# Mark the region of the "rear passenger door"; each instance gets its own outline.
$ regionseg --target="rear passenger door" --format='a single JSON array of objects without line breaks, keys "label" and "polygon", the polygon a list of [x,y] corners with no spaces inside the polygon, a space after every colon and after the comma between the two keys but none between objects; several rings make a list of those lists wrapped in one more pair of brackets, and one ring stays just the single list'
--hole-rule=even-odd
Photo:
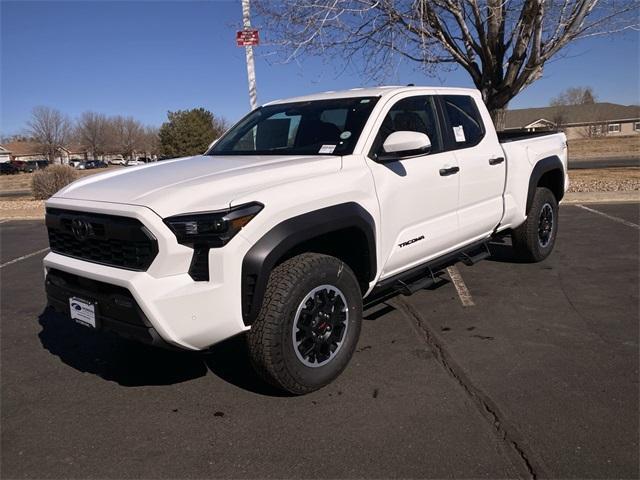
[{"label": "rear passenger door", "polygon": [[480,97],[476,98],[469,95],[441,95],[441,103],[444,111],[445,135],[448,144],[447,149],[455,154],[459,168],[460,189],[458,211],[459,233],[464,240],[472,241],[483,237],[491,233],[501,220],[503,213],[503,194],[506,175],[506,163],[494,129],[484,127],[492,124],[486,108],[479,108],[476,102],[482,101]]}]

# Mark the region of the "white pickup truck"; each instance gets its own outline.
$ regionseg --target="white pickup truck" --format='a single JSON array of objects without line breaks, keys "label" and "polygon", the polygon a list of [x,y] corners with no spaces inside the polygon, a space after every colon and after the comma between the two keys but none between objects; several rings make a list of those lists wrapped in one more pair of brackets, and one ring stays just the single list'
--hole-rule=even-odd
[{"label": "white pickup truck", "polygon": [[85,177],[55,194],[45,206],[51,252],[44,258],[48,304],[82,324],[152,344],[201,351],[234,335],[246,333],[252,363],[267,381],[293,394],[307,393],[328,384],[343,371],[356,348],[365,308],[399,293],[408,294],[430,285],[444,268],[458,261],[472,264],[490,254],[486,243],[496,235],[510,235],[518,259],[540,262],[552,252],[558,229],[558,205],[567,187],[567,147],[564,133],[497,133],[478,91],[456,88],[382,87],[326,93],[272,102],[249,113],[218,140],[205,154]]}]

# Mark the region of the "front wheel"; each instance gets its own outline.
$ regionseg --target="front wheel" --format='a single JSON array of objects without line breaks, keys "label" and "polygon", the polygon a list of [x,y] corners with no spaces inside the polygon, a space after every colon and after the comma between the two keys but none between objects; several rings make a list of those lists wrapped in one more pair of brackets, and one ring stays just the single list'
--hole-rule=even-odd
[{"label": "front wheel", "polygon": [[540,262],[549,256],[554,247],[558,229],[558,204],[554,194],[548,188],[538,187],[535,191],[531,207],[525,222],[513,231],[512,236],[513,247],[517,258],[522,261],[533,262]]},{"label": "front wheel", "polygon": [[248,342],[250,357],[256,371],[269,383],[292,394],[305,394],[321,388],[337,378],[345,368],[353,354],[359,337],[362,320],[362,298],[358,281],[349,267],[337,258],[321,254],[305,253],[292,258],[279,265],[271,272],[260,313],[248,333]]}]

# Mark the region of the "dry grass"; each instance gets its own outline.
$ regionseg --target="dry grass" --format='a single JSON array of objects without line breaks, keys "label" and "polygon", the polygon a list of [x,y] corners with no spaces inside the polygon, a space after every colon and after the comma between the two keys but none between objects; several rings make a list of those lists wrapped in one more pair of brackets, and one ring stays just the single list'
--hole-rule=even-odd
[{"label": "dry grass", "polygon": [[568,150],[570,159],[589,158],[626,157],[640,157],[640,134],[635,136],[613,137],[609,137],[586,139],[575,139],[568,141]]},{"label": "dry grass", "polygon": [[[4,175],[0,176],[0,191],[11,191],[30,190],[33,174],[31,173],[21,173],[14,175]],[[121,166],[110,166],[105,169],[80,170],[76,170],[79,178],[90,175],[112,171],[115,169],[125,168]]]}]

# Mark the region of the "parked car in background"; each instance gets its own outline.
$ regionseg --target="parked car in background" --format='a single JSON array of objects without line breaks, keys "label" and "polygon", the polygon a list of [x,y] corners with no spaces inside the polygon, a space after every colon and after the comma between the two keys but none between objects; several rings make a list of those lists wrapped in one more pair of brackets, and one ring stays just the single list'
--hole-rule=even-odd
[{"label": "parked car in background", "polygon": [[13,165],[14,165],[19,172],[25,172],[27,168],[27,162],[14,160],[14,161],[9,162]]},{"label": "parked car in background", "polygon": [[21,172],[31,173],[37,170],[48,167],[49,162],[46,160],[32,160],[28,161],[16,161],[10,162]]},{"label": "parked car in background", "polygon": [[108,163],[112,165],[126,165],[126,161],[122,158],[116,158],[115,159],[111,159]]},{"label": "parked car in background", "polygon": [[125,166],[136,166],[143,165],[146,163],[144,162],[139,160],[135,160],[131,159],[133,160],[127,160],[125,164]]},{"label": "parked car in background", "polygon": [[10,162],[2,162],[4,163],[0,163],[0,174],[16,174],[20,172],[20,171],[17,166],[13,164]]},{"label": "parked car in background", "polygon": [[70,160],[68,164],[74,168],[76,168],[84,161],[80,160]]},{"label": "parked car in background", "polygon": [[49,161],[47,160],[31,160],[26,162],[28,164],[31,171],[33,171],[45,168],[49,166]]},{"label": "parked car in background", "polygon": [[75,168],[81,170],[90,169],[103,168],[107,168],[108,164],[107,163],[100,160],[87,160],[89,161],[82,162],[78,164]]}]

